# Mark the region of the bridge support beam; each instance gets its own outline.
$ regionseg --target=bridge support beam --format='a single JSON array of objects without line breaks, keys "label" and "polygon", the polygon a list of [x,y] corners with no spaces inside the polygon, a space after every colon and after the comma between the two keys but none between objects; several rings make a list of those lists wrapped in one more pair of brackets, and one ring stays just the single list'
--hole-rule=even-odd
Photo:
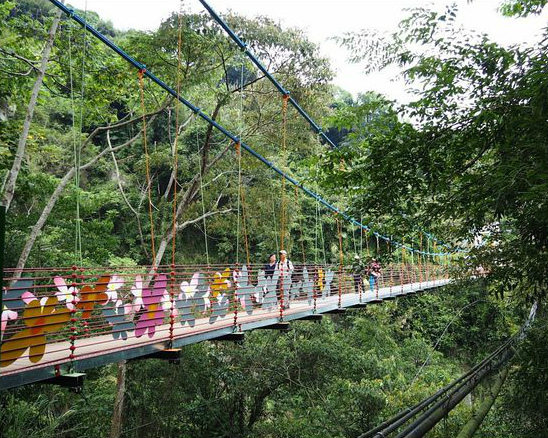
[{"label": "bridge support beam", "polygon": [[165,349],[163,350],[159,350],[153,353],[137,358],[137,360],[146,359],[157,359],[166,360],[173,364],[180,364],[181,349]]},{"label": "bridge support beam", "polygon": [[230,333],[217,338],[211,339],[213,341],[223,341],[238,342],[242,342],[244,341],[245,333],[243,332],[233,332],[235,333]]},{"label": "bridge support beam", "polygon": [[323,317],[323,315],[321,314],[311,314],[298,319],[301,321],[314,321],[318,322],[322,321]]},{"label": "bridge support beam", "polygon": [[83,387],[84,379],[86,375],[85,373],[70,373],[66,374],[61,374],[55,377],[41,381],[43,382],[41,383],[57,385],[62,387],[66,387],[76,391],[80,390]]},{"label": "bridge support beam", "polygon": [[364,303],[358,303],[354,305],[350,306],[350,308],[355,309],[362,309],[368,307],[368,305],[369,303],[362,302]]},{"label": "bridge support beam", "polygon": [[255,329],[264,330],[276,330],[284,332],[286,332],[290,330],[290,326],[289,322],[279,322],[277,323],[265,326],[258,327]]},{"label": "bridge support beam", "polygon": [[335,309],[334,309],[324,312],[324,314],[331,314],[338,315],[342,315],[346,313],[346,308],[337,308]]}]

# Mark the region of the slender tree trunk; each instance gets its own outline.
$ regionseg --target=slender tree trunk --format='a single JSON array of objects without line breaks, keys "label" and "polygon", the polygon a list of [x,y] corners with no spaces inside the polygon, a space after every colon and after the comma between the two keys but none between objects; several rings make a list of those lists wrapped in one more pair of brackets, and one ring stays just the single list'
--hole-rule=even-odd
[{"label": "slender tree trunk", "polygon": [[26,145],[31,124],[39,93],[42,85],[50,55],[51,50],[53,46],[55,36],[61,16],[62,11],[58,10],[55,15],[49,31],[48,38],[44,47],[42,54],[41,62],[31,95],[21,133],[19,137],[17,150],[11,170],[9,171],[2,198],[2,203],[8,209],[13,199],[16,183],[26,149]]},{"label": "slender tree trunk", "polygon": [[19,276],[20,272],[24,267],[36,240],[40,234],[44,225],[57,201],[69,182],[73,178],[75,171],[75,167],[72,167],[61,180],[47,202],[38,220],[33,227],[30,234],[20,255],[16,268],[16,273],[15,277]]},{"label": "slender tree trunk", "polygon": [[122,424],[122,415],[125,395],[126,381],[126,360],[118,363],[117,379],[115,400],[112,417],[111,426],[110,438],[119,438],[121,434]]},{"label": "slender tree trunk", "polygon": [[[16,268],[16,273],[15,277],[19,276],[27,261],[36,240],[42,231],[43,227],[60,196],[74,176],[76,168],[72,167],[60,181],[58,185],[50,197],[43,210],[38,220],[32,229],[30,234],[20,255]],[[80,167],[81,170],[89,167],[94,164],[101,157],[107,153],[118,148],[111,149],[109,148],[104,150],[85,165]],[[137,140],[140,134],[137,135],[123,146],[127,146]]]},{"label": "slender tree trunk", "polygon": [[461,430],[456,438],[470,438],[474,435],[493,405],[500,391],[500,390],[506,379],[508,374],[508,367],[505,367],[497,376],[493,385],[490,389],[488,394],[474,413],[471,418]]},{"label": "slender tree trunk", "polygon": [[[188,221],[183,224],[178,224],[178,220],[187,207],[192,203],[196,196],[200,187],[200,180],[216,162],[220,160],[230,149],[230,144],[211,160],[212,161],[202,166],[199,171],[190,182],[188,188],[182,196],[177,208],[175,216],[176,222],[176,231],[179,231],[183,228],[204,218],[204,214],[195,220]],[[173,239],[172,231],[168,228],[163,236],[157,251],[153,266],[159,266],[163,257],[168,243]],[[206,141],[202,150],[202,162],[204,162],[208,146],[209,148],[210,137],[206,136]],[[231,210],[226,210],[224,211],[211,211],[205,214],[205,218],[215,214],[222,214]]]},{"label": "slender tree trunk", "polygon": [[108,145],[111,151],[111,155],[113,162],[116,175],[116,179],[119,190],[122,197],[124,201],[128,207],[132,212],[136,218],[138,231],[142,249],[148,257],[148,253],[145,245],[139,213],[134,209],[126,195],[123,187],[122,180],[117,160],[116,155],[113,151],[113,149],[110,138],[110,129],[106,136]]}]

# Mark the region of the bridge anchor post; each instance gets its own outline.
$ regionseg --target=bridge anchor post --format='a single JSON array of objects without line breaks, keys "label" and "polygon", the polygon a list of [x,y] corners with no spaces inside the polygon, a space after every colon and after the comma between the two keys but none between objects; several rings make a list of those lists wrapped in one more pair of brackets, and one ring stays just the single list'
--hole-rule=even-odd
[{"label": "bridge anchor post", "polygon": [[82,389],[84,381],[86,374],[84,373],[75,373],[59,374],[59,375],[42,381],[41,383],[57,385],[63,387],[65,387],[78,392]]}]

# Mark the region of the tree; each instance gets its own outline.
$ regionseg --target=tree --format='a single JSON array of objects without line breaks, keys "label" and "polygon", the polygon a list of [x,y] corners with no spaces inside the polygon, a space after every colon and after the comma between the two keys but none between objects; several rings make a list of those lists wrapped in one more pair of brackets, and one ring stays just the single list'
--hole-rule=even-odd
[{"label": "tree", "polygon": [[37,74],[29,102],[27,108],[23,126],[19,137],[18,144],[13,163],[11,169],[8,174],[6,183],[3,187],[3,194],[2,203],[8,210],[14,195],[15,187],[21,166],[25,153],[27,140],[31,123],[32,123],[34,112],[38,97],[46,71],[47,66],[62,12],[59,9],[55,14],[49,31],[47,40],[44,46],[41,57],[40,65],[37,70]]},{"label": "tree", "polygon": [[437,227],[455,242],[470,241],[481,235],[485,243],[470,254],[467,266],[472,269],[480,265],[490,272],[493,286],[500,291],[518,288],[524,300],[543,295],[547,285],[545,275],[547,255],[546,186],[547,157],[544,150],[547,139],[545,93],[547,87],[545,38],[538,45],[527,47],[500,47],[485,36],[457,28],[453,24],[456,10],[452,8],[439,12],[419,8],[412,11],[411,16],[401,23],[398,31],[387,36],[367,32],[342,38],[341,42],[354,50],[355,58],[365,60],[367,65],[382,68],[391,64],[399,65],[409,83],[421,86],[416,99],[408,105],[398,107],[393,104],[384,117],[367,125],[374,134],[365,139],[358,136],[352,147],[326,155],[326,167],[337,174],[337,163],[342,157],[346,164],[344,172],[337,181],[343,188],[354,187],[363,208],[377,213],[406,218],[406,222],[417,222],[426,228]]}]

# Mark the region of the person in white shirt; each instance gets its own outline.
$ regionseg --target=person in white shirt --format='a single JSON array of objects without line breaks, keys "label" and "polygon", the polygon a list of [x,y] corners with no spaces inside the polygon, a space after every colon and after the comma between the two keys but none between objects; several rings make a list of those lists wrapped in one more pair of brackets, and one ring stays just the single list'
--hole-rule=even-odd
[{"label": "person in white shirt", "polygon": [[291,284],[291,277],[294,270],[294,266],[287,256],[287,253],[284,249],[279,252],[279,260],[276,264],[276,268],[279,272],[278,291],[278,300],[281,301],[282,294],[284,298],[284,308],[289,308],[289,292]]},{"label": "person in white shirt", "polygon": [[291,276],[294,270],[294,267],[292,263],[287,257],[287,253],[285,250],[283,250],[279,251],[280,260],[277,263],[276,268],[280,270],[280,276],[288,277],[292,277]]}]

